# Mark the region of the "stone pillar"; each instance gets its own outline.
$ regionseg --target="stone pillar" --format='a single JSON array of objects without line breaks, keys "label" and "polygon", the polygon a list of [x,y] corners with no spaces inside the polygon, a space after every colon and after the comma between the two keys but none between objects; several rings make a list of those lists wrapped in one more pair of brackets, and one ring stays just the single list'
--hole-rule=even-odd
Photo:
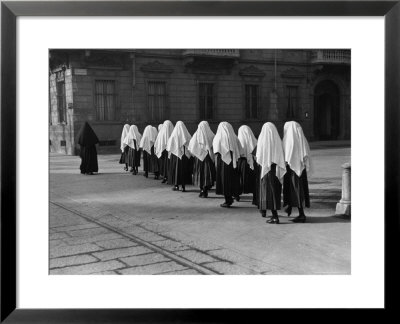
[{"label": "stone pillar", "polygon": [[342,175],[342,195],[341,199],[338,204],[337,202],[336,209],[336,215],[342,215],[351,216],[351,164],[349,161],[348,163],[344,163],[342,166],[343,170]]},{"label": "stone pillar", "polygon": [[268,119],[272,121],[276,121],[279,120],[278,109],[278,95],[276,91],[272,91],[270,94],[270,103],[268,113]]}]

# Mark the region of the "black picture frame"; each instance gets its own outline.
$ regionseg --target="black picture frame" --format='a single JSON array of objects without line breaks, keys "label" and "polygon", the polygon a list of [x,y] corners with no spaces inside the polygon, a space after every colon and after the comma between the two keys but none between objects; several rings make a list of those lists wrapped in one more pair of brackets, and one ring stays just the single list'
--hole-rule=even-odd
[{"label": "black picture frame", "polygon": [[[273,311],[266,314],[266,310],[238,310],[148,309],[16,309],[16,276],[16,192],[17,188],[16,175],[16,22],[17,16],[385,16],[385,22],[385,307],[385,311],[396,310],[396,289],[399,281],[397,268],[390,264],[398,255],[400,221],[399,216],[400,199],[398,185],[399,179],[400,79],[400,1],[262,1],[127,1],[123,2],[103,1],[99,2],[83,1],[64,2],[56,1],[1,1],[1,8],[1,297],[1,322],[10,323],[93,323],[161,322],[166,323],[231,322],[238,321],[244,314],[245,322],[254,322],[257,317],[269,316]],[[381,309],[378,316],[382,322]]]}]

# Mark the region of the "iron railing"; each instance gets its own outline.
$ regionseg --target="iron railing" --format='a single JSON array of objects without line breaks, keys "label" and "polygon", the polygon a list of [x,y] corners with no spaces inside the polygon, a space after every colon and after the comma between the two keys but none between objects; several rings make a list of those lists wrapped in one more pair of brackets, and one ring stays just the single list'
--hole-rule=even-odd
[{"label": "iron railing", "polygon": [[351,60],[351,51],[349,50],[339,50],[334,49],[330,50],[314,50],[312,53],[311,62],[317,64],[350,64]]},{"label": "iron railing", "polygon": [[241,55],[240,54],[238,49],[189,49],[183,51],[183,55],[186,56],[203,56],[222,57],[233,58],[237,58]]}]

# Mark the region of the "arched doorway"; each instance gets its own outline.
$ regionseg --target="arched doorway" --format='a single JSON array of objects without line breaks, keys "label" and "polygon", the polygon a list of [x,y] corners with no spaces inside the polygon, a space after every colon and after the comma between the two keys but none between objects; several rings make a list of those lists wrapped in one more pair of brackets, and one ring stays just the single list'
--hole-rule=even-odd
[{"label": "arched doorway", "polygon": [[316,140],[335,140],[338,138],[340,131],[340,95],[339,90],[335,83],[329,80],[324,80],[317,84],[314,90],[314,135]]}]

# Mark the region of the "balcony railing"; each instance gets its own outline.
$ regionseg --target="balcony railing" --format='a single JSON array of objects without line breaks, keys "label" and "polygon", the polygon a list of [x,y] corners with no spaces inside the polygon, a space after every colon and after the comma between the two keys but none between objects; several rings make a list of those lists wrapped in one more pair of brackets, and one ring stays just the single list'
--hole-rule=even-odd
[{"label": "balcony railing", "polygon": [[311,62],[317,64],[350,64],[351,60],[351,51],[349,50],[315,50],[312,54]]},{"label": "balcony railing", "polygon": [[183,55],[186,56],[201,56],[218,57],[233,58],[237,58],[240,56],[239,51],[238,49],[189,49],[183,51]]}]

